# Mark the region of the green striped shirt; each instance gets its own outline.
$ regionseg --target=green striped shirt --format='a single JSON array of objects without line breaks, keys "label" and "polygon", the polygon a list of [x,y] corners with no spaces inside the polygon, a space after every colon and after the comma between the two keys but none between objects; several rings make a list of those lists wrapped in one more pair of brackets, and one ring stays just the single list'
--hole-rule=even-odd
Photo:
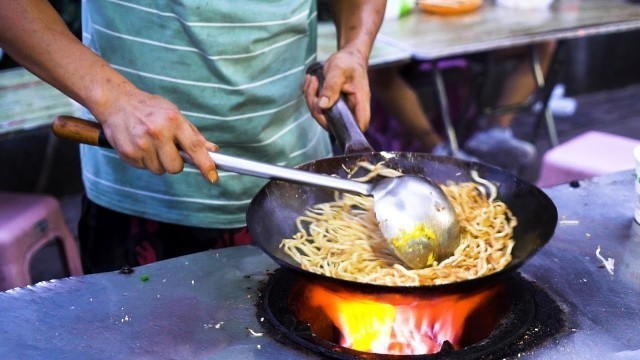
[{"label": "green striped shirt", "polygon": [[[221,146],[219,152],[286,166],[292,166],[331,155],[328,136],[309,114],[301,90],[305,68],[316,59],[316,6],[313,0],[158,1],[154,0],[93,0],[83,2],[83,42],[141,89],[164,97],[175,103],[186,117],[200,129],[206,138]],[[245,212],[251,200],[266,180],[221,171],[219,182],[212,186],[196,169],[188,164],[181,174],[157,176],[148,171],[134,168],[121,161],[113,151],[83,145],[81,149],[83,178],[88,197],[96,203],[117,211],[160,221],[200,227],[219,228],[241,227],[245,224]]]}]

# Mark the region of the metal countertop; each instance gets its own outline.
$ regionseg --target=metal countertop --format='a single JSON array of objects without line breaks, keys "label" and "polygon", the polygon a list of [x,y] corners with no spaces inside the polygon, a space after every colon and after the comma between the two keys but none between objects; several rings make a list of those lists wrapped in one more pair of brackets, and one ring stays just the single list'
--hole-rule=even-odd
[{"label": "metal countertop", "polygon": [[[138,267],[133,274],[107,273],[62,279],[11,290],[0,294],[0,358],[138,359],[177,358],[200,359],[295,359],[315,357],[287,347],[268,336],[253,336],[250,330],[260,333],[264,330],[256,316],[257,289],[277,265],[256,247],[244,246],[200,253]],[[640,338],[634,334],[640,320],[640,230],[633,220],[635,173],[629,171],[582,181],[577,189],[564,184],[546,190],[559,209],[560,222],[552,241],[521,268],[521,273],[545,289],[567,313],[567,329],[543,345],[523,354],[518,358],[569,358],[582,359],[601,358],[629,359],[640,357]],[[615,259],[614,275],[609,274],[594,253],[599,245],[602,256]]]}]

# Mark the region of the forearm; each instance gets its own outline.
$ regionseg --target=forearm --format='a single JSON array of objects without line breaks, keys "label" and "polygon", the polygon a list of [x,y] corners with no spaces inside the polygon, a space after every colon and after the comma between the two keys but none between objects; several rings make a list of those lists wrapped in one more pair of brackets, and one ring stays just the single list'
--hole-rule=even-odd
[{"label": "forearm", "polygon": [[344,49],[358,53],[364,60],[368,60],[374,40],[382,22],[386,4],[386,0],[334,0],[331,5],[332,15],[336,26],[338,38],[338,49]]},{"label": "forearm", "polygon": [[13,59],[32,72],[90,110],[98,117],[116,100],[112,98],[113,94],[123,94],[134,90],[133,85],[78,40],[69,30],[58,14],[48,1],[38,0],[0,0],[0,45]]}]

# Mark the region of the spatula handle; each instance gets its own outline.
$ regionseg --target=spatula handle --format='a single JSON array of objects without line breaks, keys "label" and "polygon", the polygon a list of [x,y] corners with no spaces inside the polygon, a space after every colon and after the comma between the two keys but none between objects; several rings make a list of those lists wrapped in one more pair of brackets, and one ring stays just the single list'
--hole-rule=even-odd
[{"label": "spatula handle", "polygon": [[[327,175],[315,173],[236,157],[210,151],[209,155],[219,169],[244,175],[321,187],[354,193],[370,195],[372,185]],[[100,125],[96,122],[69,116],[57,116],[52,125],[52,130],[56,136],[79,143],[107,148],[112,148],[106,138]],[[183,151],[179,151],[185,162],[193,164],[191,158]]]}]

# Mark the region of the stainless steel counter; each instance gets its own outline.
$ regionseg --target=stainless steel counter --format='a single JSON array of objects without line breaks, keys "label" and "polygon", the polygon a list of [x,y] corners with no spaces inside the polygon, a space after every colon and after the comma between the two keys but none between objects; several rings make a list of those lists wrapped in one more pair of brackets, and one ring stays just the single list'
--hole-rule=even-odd
[{"label": "stainless steel counter", "polygon": [[[258,336],[264,329],[256,315],[257,289],[276,265],[256,247],[247,246],[200,253],[138,267],[133,274],[105,273],[52,281],[0,293],[0,359],[64,358],[73,359],[295,359],[316,357],[287,347],[266,335]],[[518,357],[525,359],[593,359],[598,358],[631,359],[640,357],[640,337],[635,335],[640,319],[640,232],[633,220],[635,173],[628,171],[581,182],[578,188],[562,185],[545,190],[557,205],[561,219],[553,239],[522,268],[523,276],[533,280],[555,298],[566,313],[567,329],[548,342]],[[602,256],[615,259],[614,275],[610,275],[595,254],[598,245]]]},{"label": "stainless steel counter", "polygon": [[[535,281],[557,299],[567,312],[568,329],[548,345],[534,351],[529,357],[543,359],[561,358],[578,359],[640,359],[640,339],[637,335],[637,328],[640,323],[640,226],[633,219],[635,192],[634,187],[635,171],[627,171],[579,182],[580,188],[573,188],[566,183],[546,190],[558,208],[559,224],[556,233],[550,242],[521,269],[524,275]],[[603,262],[595,255],[599,245],[601,249],[600,256],[614,259],[615,267],[613,276],[604,268]]]}]

